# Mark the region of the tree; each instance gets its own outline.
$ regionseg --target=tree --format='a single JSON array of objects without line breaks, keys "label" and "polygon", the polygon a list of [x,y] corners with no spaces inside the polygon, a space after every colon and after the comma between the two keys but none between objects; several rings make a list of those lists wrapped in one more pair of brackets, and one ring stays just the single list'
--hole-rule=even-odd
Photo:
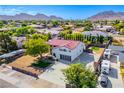
[{"label": "tree", "polygon": [[84,31],[91,31],[93,28],[92,22],[88,20],[85,20],[83,23],[84,27]]},{"label": "tree", "polygon": [[123,34],[124,34],[124,28],[122,28],[121,30],[120,28],[120,33]]},{"label": "tree", "polygon": [[32,37],[32,39],[42,39],[46,41],[48,40],[48,36],[47,35],[39,34],[33,34]]},{"label": "tree", "polygon": [[54,27],[58,26],[59,25],[59,21],[57,20],[51,20],[52,23]]},{"label": "tree", "polygon": [[91,31],[93,28],[89,26],[85,26],[84,29],[84,31]]},{"label": "tree", "polygon": [[70,65],[70,67],[67,67],[69,68],[63,70],[63,74],[65,75],[65,79],[66,83],[67,83],[74,87],[79,88],[95,88],[97,84],[97,76],[83,65],[81,64],[74,64]]},{"label": "tree", "polygon": [[100,35],[100,42],[102,45],[104,41],[104,37]]},{"label": "tree", "polygon": [[6,52],[13,51],[11,50],[16,50],[17,49],[17,45],[16,42],[11,39],[7,33],[5,33],[1,32],[0,35],[0,44],[1,50],[5,51]]},{"label": "tree", "polygon": [[27,21],[24,21],[21,25],[22,27],[26,27],[27,25]]},{"label": "tree", "polygon": [[13,32],[15,33],[12,33],[16,36],[24,35],[25,36],[28,34],[33,34],[37,31],[32,27],[28,26],[27,27],[23,26],[25,27],[18,28],[14,31]]},{"label": "tree", "polygon": [[0,21],[0,27],[1,29],[4,25],[3,21]]},{"label": "tree", "polygon": [[47,34],[48,39],[52,39],[52,36],[50,32]]},{"label": "tree", "polygon": [[60,37],[66,37],[67,34],[72,34],[72,30],[65,30],[61,32],[60,33]]},{"label": "tree", "polygon": [[30,39],[24,43],[26,44],[24,45],[26,49],[26,53],[33,56],[38,56],[39,54],[42,59],[42,54],[45,53],[49,52],[50,47],[44,40],[40,39]]}]

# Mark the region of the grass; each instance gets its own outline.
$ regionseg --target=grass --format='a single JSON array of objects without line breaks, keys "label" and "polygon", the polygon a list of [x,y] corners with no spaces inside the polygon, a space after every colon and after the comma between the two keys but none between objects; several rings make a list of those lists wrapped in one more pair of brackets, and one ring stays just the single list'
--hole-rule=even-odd
[{"label": "grass", "polygon": [[91,50],[94,51],[99,51],[100,48],[98,47],[93,46],[92,48],[91,46]]},{"label": "grass", "polygon": [[40,60],[34,63],[32,63],[32,67],[33,66],[41,68],[45,68],[47,67],[52,63],[50,63],[46,61]]}]

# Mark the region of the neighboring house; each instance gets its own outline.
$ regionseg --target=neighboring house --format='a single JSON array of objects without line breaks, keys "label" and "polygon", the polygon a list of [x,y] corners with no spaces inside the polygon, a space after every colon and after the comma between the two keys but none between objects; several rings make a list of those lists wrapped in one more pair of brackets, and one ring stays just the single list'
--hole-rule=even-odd
[{"label": "neighboring house", "polygon": [[12,39],[16,41],[18,48],[22,48],[22,47],[24,43],[25,40],[26,42],[26,37],[12,37]]},{"label": "neighboring house", "polygon": [[0,32],[4,32],[12,29],[8,28],[2,28],[1,27]]},{"label": "neighboring house", "polygon": [[17,26],[15,27],[21,27],[22,24],[17,22],[15,25]]},{"label": "neighboring house", "polygon": [[85,32],[81,32],[85,35],[97,36],[101,36],[108,37],[109,36],[107,32],[97,31],[83,31]]},{"label": "neighboring house", "polygon": [[102,26],[98,25],[97,27],[96,25],[94,29],[96,30],[105,31],[111,32],[109,31],[112,31],[116,29],[112,26],[108,26],[106,25]]},{"label": "neighboring house", "polygon": [[46,27],[43,25],[29,25],[32,27],[36,29],[44,29]]},{"label": "neighboring house", "polygon": [[62,28],[60,27],[55,27],[48,29],[49,28],[44,29],[40,29],[38,30],[37,28],[37,32],[43,34],[41,33],[46,34],[51,33],[51,34],[53,38],[59,35],[60,31],[62,31]]},{"label": "neighboring house", "polygon": [[80,42],[80,41],[66,40],[52,39],[51,41],[50,39],[48,43],[53,47],[52,50],[52,55],[56,58],[60,60],[63,60],[71,62],[81,54],[85,48],[85,47],[84,43]]},{"label": "neighboring house", "polygon": [[85,27],[81,27],[73,29],[73,33],[78,33],[83,32],[84,28]]}]

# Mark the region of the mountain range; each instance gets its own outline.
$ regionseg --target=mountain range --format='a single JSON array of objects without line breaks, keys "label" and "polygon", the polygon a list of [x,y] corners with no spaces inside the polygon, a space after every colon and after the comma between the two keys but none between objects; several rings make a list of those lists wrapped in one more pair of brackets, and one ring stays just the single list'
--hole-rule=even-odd
[{"label": "mountain range", "polygon": [[[54,20],[52,19],[59,20],[65,20],[63,18],[55,16],[55,15],[48,16],[44,14],[40,14],[32,15],[25,13],[19,13],[21,14],[12,15],[14,16],[10,15],[0,15],[0,20]],[[105,11],[98,13],[92,16],[87,18],[87,19],[92,21],[103,20],[117,20],[115,19],[120,20],[124,20],[124,12],[120,12],[108,11]]]},{"label": "mountain range", "polygon": [[44,14],[40,14],[32,15],[25,13],[19,13],[21,14],[12,15],[14,16],[10,15],[0,15],[0,20],[54,20],[52,19],[59,20],[63,20],[63,18],[55,16],[54,15],[48,16]]},{"label": "mountain range", "polygon": [[115,19],[120,20],[124,20],[124,12],[119,12],[109,11],[106,11],[98,13],[97,14],[90,17],[88,19],[93,21],[102,20],[117,20]]}]

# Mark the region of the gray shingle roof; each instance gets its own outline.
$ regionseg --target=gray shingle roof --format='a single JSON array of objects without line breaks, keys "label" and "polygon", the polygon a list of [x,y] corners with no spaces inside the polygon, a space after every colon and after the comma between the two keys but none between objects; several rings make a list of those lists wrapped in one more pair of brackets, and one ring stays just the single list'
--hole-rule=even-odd
[{"label": "gray shingle roof", "polygon": [[85,35],[89,35],[94,36],[98,36],[103,35],[101,36],[107,37],[109,35],[105,32],[99,31],[86,31],[82,33]]}]

